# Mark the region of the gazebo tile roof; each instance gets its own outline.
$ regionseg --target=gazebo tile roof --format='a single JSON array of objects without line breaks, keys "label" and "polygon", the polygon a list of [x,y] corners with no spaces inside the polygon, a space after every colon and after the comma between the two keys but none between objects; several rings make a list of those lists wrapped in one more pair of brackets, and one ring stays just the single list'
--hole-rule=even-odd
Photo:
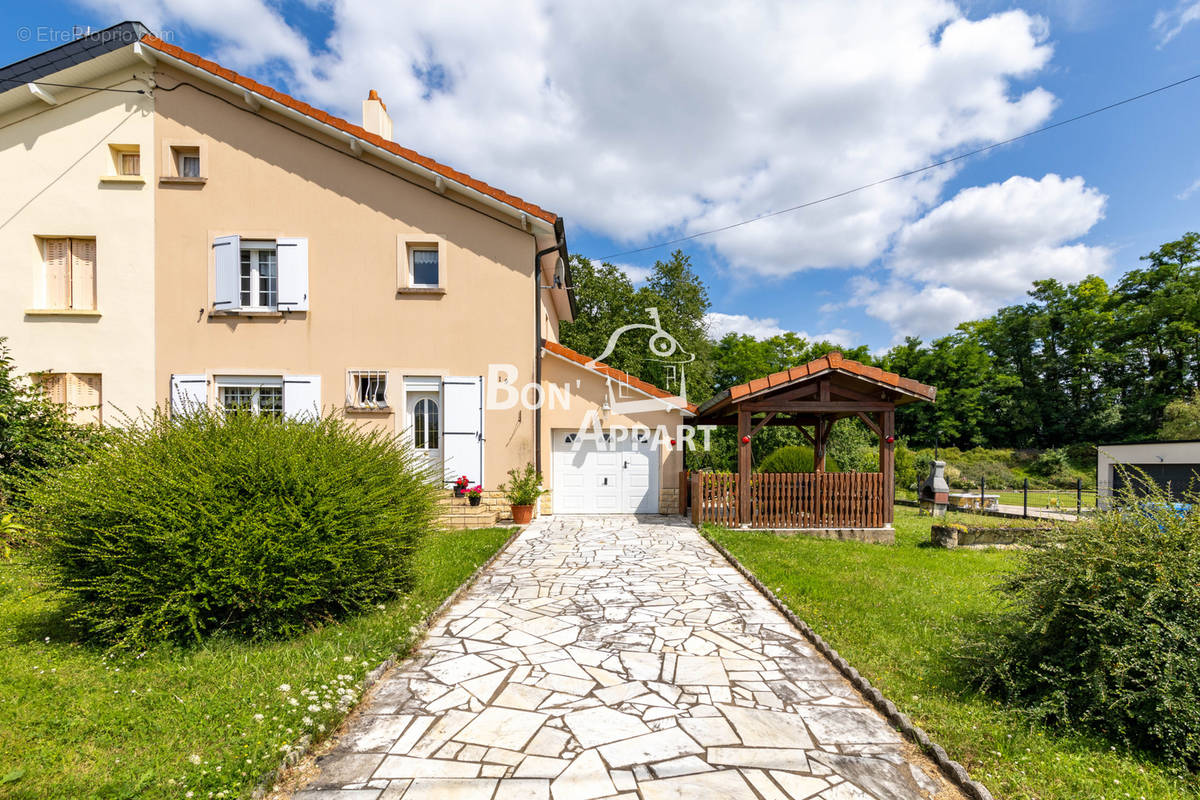
[{"label": "gazebo tile roof", "polygon": [[836,371],[892,387],[909,396],[908,401],[901,398],[897,402],[910,402],[914,400],[934,401],[937,393],[936,388],[882,369],[876,366],[868,365],[846,358],[839,352],[835,351],[824,356],[773,374],[731,387],[702,405],[698,411],[701,415],[767,389],[773,388],[831,371]]}]

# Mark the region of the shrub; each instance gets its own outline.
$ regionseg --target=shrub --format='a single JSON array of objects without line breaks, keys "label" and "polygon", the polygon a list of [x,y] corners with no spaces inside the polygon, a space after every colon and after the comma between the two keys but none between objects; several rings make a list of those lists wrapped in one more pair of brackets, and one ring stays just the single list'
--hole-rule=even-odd
[{"label": "shrub", "polygon": [[1010,603],[965,651],[974,681],[1042,722],[1086,729],[1131,746],[1155,752],[1193,768],[1200,766],[1200,514],[1180,512],[1159,493],[1148,502],[1127,496],[1124,509],[1102,512],[1082,523],[1061,527],[1023,558],[1022,565],[1002,587]]},{"label": "shrub", "polygon": [[546,493],[541,484],[542,478],[540,474],[531,463],[527,463],[523,470],[510,469],[508,473],[509,479],[508,483],[499,485],[499,489],[504,492],[508,501],[511,505],[524,506],[534,505],[542,495]]},{"label": "shrub", "polygon": [[365,609],[403,589],[409,583],[410,556],[418,538],[435,520],[435,487],[402,440],[333,418],[280,421],[267,416],[197,411],[184,417],[143,419],[121,432],[93,460],[51,473],[30,492],[32,520],[48,539],[50,560],[73,616],[101,641],[139,647],[159,641],[195,641],[219,631],[252,638],[290,636],[319,623]]},{"label": "shrub", "polygon": [[63,407],[48,400],[40,390],[18,376],[4,337],[0,337],[0,506],[7,504],[19,507],[24,505],[24,491],[28,483],[35,481],[42,471],[75,462],[82,458],[104,438],[99,429],[74,426],[68,421]]},{"label": "shrub", "polygon": [[1016,486],[1019,482],[1013,471],[1006,465],[997,461],[985,460],[975,460],[962,464],[961,471],[963,479],[972,485],[977,487],[983,480],[986,487],[998,488],[1010,488]]},{"label": "shrub", "polygon": [[[800,445],[791,445],[777,449],[766,457],[758,467],[758,472],[771,473],[810,473],[814,471],[814,455],[811,447]],[[837,463],[832,457],[827,454],[826,459],[826,471],[834,472],[839,470]]]}]

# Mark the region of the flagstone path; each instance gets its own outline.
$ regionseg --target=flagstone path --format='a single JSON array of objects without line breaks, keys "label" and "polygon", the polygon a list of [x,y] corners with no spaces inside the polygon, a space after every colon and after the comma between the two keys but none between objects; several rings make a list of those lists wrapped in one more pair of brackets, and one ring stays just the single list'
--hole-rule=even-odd
[{"label": "flagstone path", "polygon": [[670,518],[554,517],[534,521],[461,600],[437,620],[417,654],[382,679],[296,800],[520,800],[593,800],[611,797],[647,800],[754,798],[761,800],[912,800],[957,796],[927,762],[909,761],[901,738],[758,592],[684,521]]}]

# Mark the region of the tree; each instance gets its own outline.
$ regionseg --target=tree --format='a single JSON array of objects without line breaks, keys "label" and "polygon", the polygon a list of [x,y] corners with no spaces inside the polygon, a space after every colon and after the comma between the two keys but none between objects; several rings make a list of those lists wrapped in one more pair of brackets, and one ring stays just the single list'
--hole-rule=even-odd
[{"label": "tree", "polygon": [[1164,412],[1165,420],[1158,433],[1159,438],[1166,440],[1200,440],[1200,390],[1196,390],[1189,398],[1182,398],[1171,401],[1166,407]]},{"label": "tree", "polygon": [[[689,258],[678,250],[668,260],[656,262],[646,285],[636,289],[623,271],[609,263],[597,264],[584,257],[572,256],[572,276],[575,286],[578,311],[575,321],[561,325],[559,334],[563,344],[589,356],[598,357],[604,352],[611,334],[628,324],[651,324],[649,309],[657,309],[662,328],[678,342],[681,351],[662,358],[656,357],[649,347],[652,331],[637,328],[620,336],[613,352],[603,359],[606,363],[670,391],[679,391],[681,370],[686,373],[689,399],[695,402],[705,400],[711,393],[712,376],[711,345],[703,320],[710,307],[706,287],[691,267]],[[690,355],[694,360],[684,363]]]}]

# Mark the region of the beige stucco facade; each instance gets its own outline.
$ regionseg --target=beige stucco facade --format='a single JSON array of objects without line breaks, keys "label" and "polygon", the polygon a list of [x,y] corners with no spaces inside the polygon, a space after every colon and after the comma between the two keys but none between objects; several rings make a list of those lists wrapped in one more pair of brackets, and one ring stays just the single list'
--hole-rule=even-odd
[{"label": "beige stucco facade", "polygon": [[[0,336],[6,336],[18,369],[24,373],[53,372],[100,375],[101,414],[105,423],[154,407],[156,394],[154,387],[155,311],[154,190],[151,182],[135,178],[117,179],[114,158],[119,148],[139,148],[142,175],[153,174],[154,117],[152,99],[139,93],[56,90],[53,106],[22,88],[6,97],[0,112],[0,174],[4,174],[4,190],[0,195],[0,272],[4,289],[0,294]],[[49,309],[44,240],[70,238],[95,242],[94,309]],[[129,77],[137,71],[131,61],[109,73],[90,76],[91,85],[134,91],[148,87]]]},{"label": "beige stucco facade", "polygon": [[[400,396],[406,378],[486,377],[490,363],[516,365],[521,383],[533,380],[536,354],[533,267],[535,252],[547,244],[532,233],[465,198],[445,194],[370,157],[355,157],[344,145],[261,110],[256,114],[237,97],[214,98],[184,85],[172,91],[158,90],[155,134],[159,153],[169,153],[171,147],[194,147],[203,154],[203,182],[159,181],[157,189],[157,399],[167,405],[172,375],[320,375],[322,409],[343,412],[365,423],[401,433],[410,422]],[[306,238],[308,246],[308,310],[257,315],[222,313],[214,308],[214,238],[235,234],[247,239]],[[534,412],[519,407],[485,411],[485,482],[495,486],[509,469],[534,460]],[[390,409],[370,412],[346,411],[347,370],[387,370]],[[407,291],[403,274],[409,242],[436,245],[442,255],[442,286],[437,290]],[[160,66],[156,77],[160,87],[172,87],[189,78]],[[548,337],[557,336],[557,314],[543,316],[542,327]],[[549,292],[543,292],[543,308],[555,308]]]}]

